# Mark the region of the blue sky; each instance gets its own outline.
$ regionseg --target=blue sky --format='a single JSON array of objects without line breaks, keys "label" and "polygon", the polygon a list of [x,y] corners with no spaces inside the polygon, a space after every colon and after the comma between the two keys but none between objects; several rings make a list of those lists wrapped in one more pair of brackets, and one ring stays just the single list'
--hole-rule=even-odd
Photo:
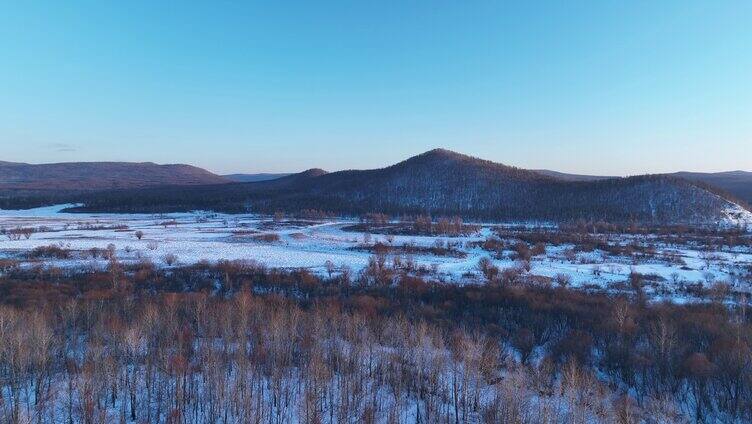
[{"label": "blue sky", "polygon": [[217,172],[296,171],[316,166],[330,170],[381,167],[437,146],[516,166],[584,173],[620,175],[681,170],[711,171],[752,168],[752,1],[517,2],[434,1],[366,2],[191,2],[30,1],[4,5],[0,18],[0,160],[32,162],[115,160],[193,163]]}]

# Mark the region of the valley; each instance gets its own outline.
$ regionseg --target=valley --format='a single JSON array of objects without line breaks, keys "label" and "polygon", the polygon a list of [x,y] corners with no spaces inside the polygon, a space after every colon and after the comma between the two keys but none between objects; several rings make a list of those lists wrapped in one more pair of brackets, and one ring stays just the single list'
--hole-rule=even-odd
[{"label": "valley", "polygon": [[[701,302],[720,291],[724,302],[732,303],[752,293],[752,235],[743,228],[732,227],[667,233],[659,229],[621,232],[611,229],[592,229],[542,223],[461,223],[463,230],[448,230],[428,221],[429,229],[420,231],[415,221],[400,222],[378,217],[379,223],[343,218],[300,218],[251,214],[226,214],[207,212],[160,214],[101,214],[60,212],[72,205],[59,205],[29,210],[0,212],[0,256],[22,267],[54,267],[62,269],[106,269],[111,254],[126,265],[148,262],[160,267],[186,266],[201,262],[236,261],[254,263],[270,268],[291,270],[302,269],[323,277],[345,273],[364,284],[374,284],[375,274],[387,273],[389,282],[401,275],[412,275],[442,284],[487,284],[565,286],[588,291],[633,295],[639,291],[655,301]],[[484,260],[497,271],[482,270]]]}]

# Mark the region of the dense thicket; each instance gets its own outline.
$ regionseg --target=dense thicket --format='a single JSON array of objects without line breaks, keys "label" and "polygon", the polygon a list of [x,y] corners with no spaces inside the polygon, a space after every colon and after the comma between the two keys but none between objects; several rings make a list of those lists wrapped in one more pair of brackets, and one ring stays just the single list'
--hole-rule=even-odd
[{"label": "dense thicket", "polygon": [[345,271],[323,280],[304,271],[279,271],[249,263],[227,262],[161,270],[147,263],[127,267],[112,259],[106,271],[67,271],[51,268],[22,269],[7,262],[0,270],[0,408],[1,422],[305,422],[681,422],[686,420],[731,422],[752,420],[752,326],[745,306],[646,304],[641,297],[614,297],[565,289],[519,285],[450,286],[394,273],[374,265],[356,277]]}]

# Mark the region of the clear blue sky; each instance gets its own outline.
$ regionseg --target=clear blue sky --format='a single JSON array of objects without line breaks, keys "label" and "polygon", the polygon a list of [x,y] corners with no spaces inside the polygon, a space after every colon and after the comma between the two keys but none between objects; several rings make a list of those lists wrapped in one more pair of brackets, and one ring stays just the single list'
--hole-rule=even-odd
[{"label": "clear blue sky", "polygon": [[0,14],[0,160],[33,162],[114,160],[192,163],[219,172],[294,171],[316,166],[331,170],[384,166],[437,146],[517,166],[599,174],[629,174],[683,170],[752,170],[752,1],[518,2],[433,1],[251,2],[166,2],[54,1],[5,3]]}]

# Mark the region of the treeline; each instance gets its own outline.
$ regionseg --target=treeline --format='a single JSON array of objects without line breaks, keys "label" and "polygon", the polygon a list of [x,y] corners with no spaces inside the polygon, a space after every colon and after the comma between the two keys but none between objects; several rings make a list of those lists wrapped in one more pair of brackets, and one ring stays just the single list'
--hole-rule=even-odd
[{"label": "treeline", "polygon": [[[210,210],[229,213],[254,212],[272,214],[280,211],[294,215],[306,210],[317,209],[329,214],[360,216],[376,211],[395,216],[407,215],[460,216],[467,219],[495,221],[513,220],[574,222],[580,220],[606,221],[616,223],[707,223],[720,218],[720,211],[727,205],[723,200],[691,184],[665,177],[641,177],[590,182],[527,182],[521,183],[484,181],[467,185],[456,182],[437,181],[425,174],[425,181],[418,180],[406,185],[393,185],[389,182],[363,182],[362,186],[334,184],[332,188],[310,186],[275,188],[263,187],[257,183],[229,184],[210,186],[167,187],[92,193],[64,199],[73,202],[81,202],[85,205],[71,210],[87,212],[158,213]],[[337,175],[329,174],[318,178],[331,179]],[[29,205],[37,205],[31,198]]]},{"label": "treeline", "polygon": [[49,205],[71,203],[79,201],[83,198],[83,194],[79,192],[67,191],[38,190],[32,191],[25,191],[0,189],[0,209],[29,209]]},{"label": "treeline", "polygon": [[417,235],[454,237],[465,236],[475,233],[479,230],[479,226],[464,223],[462,218],[458,216],[448,217],[438,217],[434,218],[428,215],[419,215],[415,216],[403,215],[394,219],[387,214],[379,213],[367,213],[359,217],[360,223],[344,227],[343,230],[388,235]]},{"label": "treeline", "polygon": [[[493,422],[740,422],[752,420],[752,327],[744,302],[735,308],[711,303],[698,305],[648,304],[640,297],[612,297],[566,289],[509,284],[458,286],[438,284],[374,263],[375,268],[356,275],[346,270],[335,270],[325,279],[303,270],[285,271],[242,262],[203,263],[165,271],[148,263],[125,265],[111,258],[108,270],[63,270],[46,267],[6,267],[0,270],[0,408],[1,423],[85,422],[251,423],[256,422],[418,422],[422,423]],[[373,272],[391,272],[387,278],[374,278]]]}]

